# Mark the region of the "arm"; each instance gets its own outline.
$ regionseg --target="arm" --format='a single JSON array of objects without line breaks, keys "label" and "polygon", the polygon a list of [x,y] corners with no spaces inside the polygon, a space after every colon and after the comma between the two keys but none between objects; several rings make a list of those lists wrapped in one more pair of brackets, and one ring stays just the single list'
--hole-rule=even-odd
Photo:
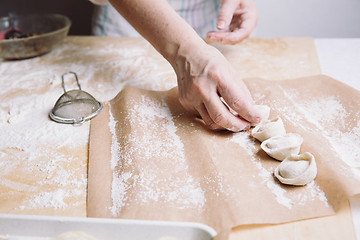
[{"label": "arm", "polygon": [[[113,5],[136,30],[145,38],[167,59],[174,69],[177,75],[179,90],[179,100],[185,109],[201,116],[205,123],[212,129],[220,129],[224,128],[234,131],[239,131],[249,128],[249,122],[259,122],[260,118],[253,106],[254,105],[250,93],[231,65],[219,51],[213,47],[206,44],[197,34],[168,4],[166,0],[149,1],[147,0],[109,0]],[[220,96],[224,98],[228,105],[237,112],[241,117],[233,115],[225,105],[221,101]]]}]

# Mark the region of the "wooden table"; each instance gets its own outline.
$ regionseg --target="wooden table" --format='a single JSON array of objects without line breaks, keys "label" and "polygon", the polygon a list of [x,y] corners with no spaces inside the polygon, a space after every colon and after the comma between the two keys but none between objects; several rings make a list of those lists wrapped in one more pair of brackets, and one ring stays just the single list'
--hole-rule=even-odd
[{"label": "wooden table", "polygon": [[[101,101],[111,100],[126,84],[154,90],[166,90],[176,85],[176,76],[171,67],[148,43],[141,39],[102,37],[68,37],[60,47],[41,57],[19,61],[0,62],[0,81],[2,88],[0,92],[0,131],[2,135],[0,145],[0,166],[3,170],[0,174],[0,213],[78,216],[86,216],[86,192],[89,122],[78,127],[68,126],[51,122],[47,115],[62,92],[61,85],[61,74],[72,70],[78,74],[82,88]],[[256,77],[267,79],[288,79],[320,74],[321,71],[313,39],[309,38],[274,38],[272,39],[249,39],[235,46],[215,45],[229,60],[243,78]],[[355,239],[349,204],[345,202],[336,215],[327,217],[275,225],[240,226],[233,230],[229,239]],[[66,82],[68,89],[76,87],[70,78]]]}]

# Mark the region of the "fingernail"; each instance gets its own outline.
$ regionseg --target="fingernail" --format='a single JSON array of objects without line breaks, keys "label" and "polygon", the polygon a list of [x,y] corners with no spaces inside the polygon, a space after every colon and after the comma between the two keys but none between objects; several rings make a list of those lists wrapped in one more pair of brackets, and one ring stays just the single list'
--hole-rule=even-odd
[{"label": "fingernail", "polygon": [[217,24],[217,28],[221,30],[222,29],[225,27],[225,22],[223,21],[219,21]]},{"label": "fingernail", "polygon": [[261,118],[260,116],[256,117],[255,118],[255,123],[260,123],[262,119]]},{"label": "fingernail", "polygon": [[250,129],[250,125],[251,124],[247,125],[243,128],[233,127],[231,129],[227,129],[233,132],[235,132],[246,131]]},{"label": "fingernail", "polygon": [[250,125],[248,125],[242,130],[245,131],[246,131],[250,129]]},{"label": "fingernail", "polygon": [[237,133],[235,132],[238,132],[243,131],[240,129],[236,128],[232,128],[227,130],[229,130],[229,131]]}]

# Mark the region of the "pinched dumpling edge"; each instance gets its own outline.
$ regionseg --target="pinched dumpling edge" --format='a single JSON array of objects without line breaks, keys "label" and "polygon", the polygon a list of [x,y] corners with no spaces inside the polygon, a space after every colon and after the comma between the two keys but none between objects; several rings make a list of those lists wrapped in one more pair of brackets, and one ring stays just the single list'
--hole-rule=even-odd
[{"label": "pinched dumpling edge", "polygon": [[[262,142],[272,137],[274,137],[284,135],[286,134],[286,132],[282,119],[279,117],[276,118],[271,120],[269,120],[264,122],[258,125],[254,128],[251,131],[251,136],[252,136]],[[259,129],[266,126],[271,126],[264,129],[263,131],[259,132]]]},{"label": "pinched dumpling edge", "polygon": [[269,106],[265,105],[255,105],[255,109],[259,112],[261,117],[261,121],[258,123],[251,123],[251,126],[254,127],[260,124],[261,124],[269,119],[270,114],[270,110],[271,110]]},{"label": "pinched dumpling edge", "polygon": [[[303,139],[302,136],[296,133],[287,133],[287,134],[270,138],[262,142],[260,146],[262,150],[266,152],[269,156],[277,160],[282,161],[287,157],[291,155],[292,154],[298,154],[300,151],[301,144],[303,143]],[[289,147],[285,147],[273,149],[268,147],[268,143],[275,140],[288,137],[290,136],[295,137],[297,141],[296,145]]]},{"label": "pinched dumpling edge", "polygon": [[[307,152],[304,153],[299,155],[295,154],[290,155],[289,157],[285,158],[283,162],[279,164],[279,166],[275,169],[274,174],[275,176],[281,183],[289,185],[302,186],[307,184],[314,180],[317,174],[317,168],[315,160],[315,158],[311,153]],[[285,178],[281,176],[280,171],[281,165],[287,162],[292,161],[300,161],[298,160],[308,161],[309,163],[308,167],[305,169],[303,173],[298,176],[294,178]]]}]

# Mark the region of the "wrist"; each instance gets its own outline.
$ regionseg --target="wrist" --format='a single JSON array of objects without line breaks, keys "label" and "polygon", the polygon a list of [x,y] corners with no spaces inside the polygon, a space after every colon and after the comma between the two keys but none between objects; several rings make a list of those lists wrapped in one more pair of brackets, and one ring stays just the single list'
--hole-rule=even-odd
[{"label": "wrist", "polygon": [[184,64],[185,61],[195,57],[207,47],[207,43],[194,32],[193,34],[189,34],[181,36],[175,39],[175,41],[169,43],[161,54],[162,54],[167,61],[172,65],[174,69],[178,68],[179,64]]},{"label": "wrist", "polygon": [[198,42],[193,41],[188,44],[181,45],[178,49],[174,59],[170,62],[179,77],[183,74],[187,74],[189,76],[198,76],[204,73],[206,69],[210,68],[220,61],[225,60],[224,56],[223,56],[219,50],[212,46],[207,44],[204,40],[200,39],[202,40]]}]

